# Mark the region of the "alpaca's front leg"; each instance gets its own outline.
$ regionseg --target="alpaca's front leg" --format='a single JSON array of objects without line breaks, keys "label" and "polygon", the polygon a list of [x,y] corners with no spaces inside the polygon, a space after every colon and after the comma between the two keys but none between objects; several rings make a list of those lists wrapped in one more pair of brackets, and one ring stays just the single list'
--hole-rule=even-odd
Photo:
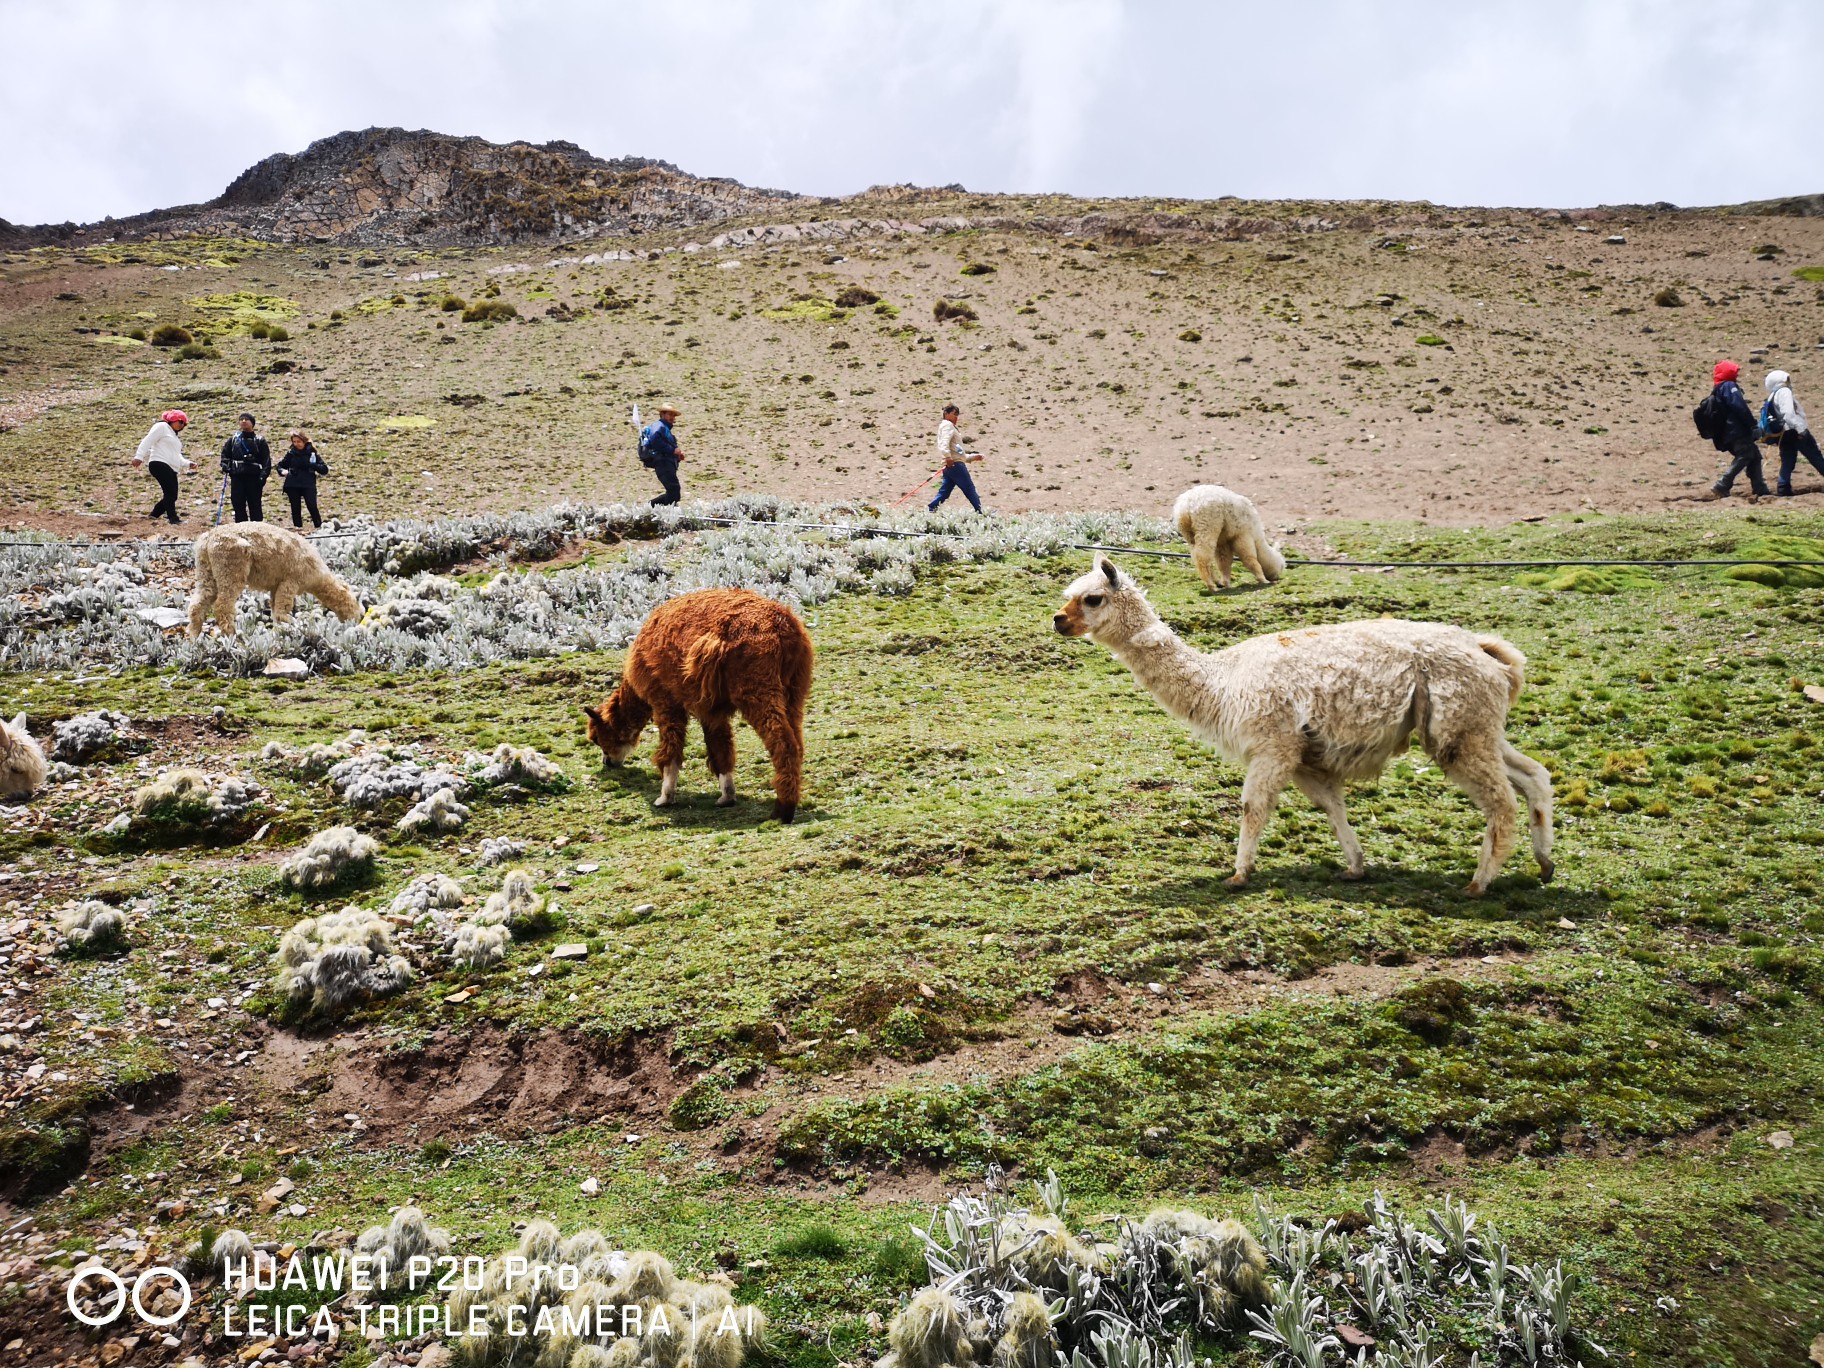
[{"label": "alpaca's front leg", "polygon": [[1250,760],[1242,792],[1242,817],[1236,855],[1235,874],[1226,882],[1230,888],[1245,887],[1254,869],[1259,841],[1276,805],[1279,794],[1296,771],[1297,761],[1271,756],[1258,756]]},{"label": "alpaca's front leg", "polygon": [[1216,568],[1220,587],[1225,590],[1232,587],[1233,548],[1226,542],[1218,545],[1216,552]]},{"label": "alpaca's front leg", "polygon": [[294,589],[287,584],[274,589],[271,596],[271,610],[274,623],[286,623],[291,619],[296,597]]},{"label": "alpaca's front leg", "polygon": [[733,805],[736,801],[734,780],[735,758],[735,744],[730,718],[704,719],[703,727],[710,771],[719,780],[720,792],[717,805],[724,807]]},{"label": "alpaca's front leg", "polygon": [[680,708],[668,708],[655,712],[660,735],[659,745],[654,758],[661,775],[660,793],[655,800],[655,806],[664,807],[674,804],[689,719],[688,712]]}]

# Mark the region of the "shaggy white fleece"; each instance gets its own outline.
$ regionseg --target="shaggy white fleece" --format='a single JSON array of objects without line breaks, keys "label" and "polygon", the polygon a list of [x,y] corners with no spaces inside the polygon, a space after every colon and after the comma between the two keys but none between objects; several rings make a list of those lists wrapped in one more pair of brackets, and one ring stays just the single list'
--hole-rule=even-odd
[{"label": "shaggy white fleece", "polygon": [[1193,561],[1204,584],[1212,589],[1232,587],[1231,565],[1238,558],[1261,584],[1279,580],[1287,566],[1278,548],[1269,543],[1261,516],[1251,499],[1219,485],[1197,485],[1181,494],[1173,507],[1173,521],[1192,548]]},{"label": "shaggy white fleece", "polygon": [[46,758],[41,747],[28,733],[26,714],[20,713],[9,722],[0,721],[0,796],[29,796],[44,785],[48,770]]},{"label": "shaggy white fleece", "polygon": [[279,623],[288,622],[298,594],[310,594],[344,622],[361,617],[361,606],[352,588],[331,572],[319,553],[302,535],[260,521],[217,526],[199,536],[195,542],[196,584],[189,603],[189,636],[199,636],[206,618],[213,615],[225,636],[235,636],[235,609],[243,588],[270,593],[273,619]]},{"label": "shaggy white fleece", "polygon": [[1093,570],[1072,584],[1053,625],[1062,635],[1087,636],[1110,649],[1165,708],[1227,759],[1246,768],[1233,886],[1243,886],[1251,875],[1261,834],[1285,785],[1296,784],[1328,817],[1346,855],[1346,879],[1363,877],[1362,849],[1344,814],[1343,783],[1376,776],[1414,737],[1487,817],[1487,828],[1470,894],[1482,894],[1516,844],[1514,791],[1527,802],[1532,846],[1544,881],[1552,878],[1552,796],[1548,772],[1504,739],[1506,714],[1523,687],[1525,656],[1505,640],[1446,625],[1385,619],[1303,628],[1257,637],[1210,655],[1188,646],[1156,614],[1138,583],[1100,556]]}]

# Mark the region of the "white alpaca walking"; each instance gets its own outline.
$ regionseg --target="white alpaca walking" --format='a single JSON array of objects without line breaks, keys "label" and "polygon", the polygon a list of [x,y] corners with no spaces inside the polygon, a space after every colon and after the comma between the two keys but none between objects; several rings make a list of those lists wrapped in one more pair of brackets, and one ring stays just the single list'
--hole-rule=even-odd
[{"label": "white alpaca walking", "polygon": [[1219,485],[1197,485],[1183,492],[1174,504],[1173,519],[1183,537],[1191,546],[1194,563],[1203,582],[1211,589],[1232,587],[1231,566],[1237,557],[1261,584],[1278,581],[1287,565],[1278,548],[1269,543],[1259,511],[1249,498]]},{"label": "white alpaca walking", "polygon": [[1166,709],[1227,759],[1246,767],[1233,887],[1243,887],[1253,871],[1258,843],[1283,787],[1293,782],[1327,815],[1345,854],[1347,880],[1364,877],[1363,851],[1344,814],[1343,783],[1376,776],[1414,737],[1477,806],[1489,822],[1468,894],[1481,895],[1517,844],[1514,791],[1528,807],[1532,848],[1544,882],[1552,879],[1552,791],[1546,769],[1504,739],[1505,716],[1523,687],[1525,656],[1508,642],[1443,624],[1373,619],[1259,636],[1211,655],[1194,650],[1158,618],[1141,587],[1102,556],[1091,572],[1070,585],[1053,625],[1061,635],[1088,637],[1111,650]]},{"label": "white alpaca walking", "polygon": [[224,635],[235,636],[235,610],[242,589],[270,592],[274,622],[288,622],[297,594],[309,593],[344,622],[359,618],[362,606],[350,587],[331,572],[317,551],[307,540],[291,531],[258,521],[217,526],[199,536],[195,543],[196,583],[189,605],[189,635],[200,636],[205,618],[213,614]]}]

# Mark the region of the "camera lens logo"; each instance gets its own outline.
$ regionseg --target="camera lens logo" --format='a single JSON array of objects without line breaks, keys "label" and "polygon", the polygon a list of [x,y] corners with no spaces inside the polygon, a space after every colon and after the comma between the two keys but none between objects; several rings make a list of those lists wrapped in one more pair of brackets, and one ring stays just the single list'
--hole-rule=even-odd
[{"label": "camera lens logo", "polygon": [[[108,1268],[97,1265],[80,1270],[72,1277],[66,1288],[66,1303],[72,1315],[83,1324],[92,1327],[106,1326],[121,1317],[129,1301],[140,1320],[153,1327],[167,1327],[180,1321],[192,1305],[192,1289],[182,1273],[168,1266],[154,1266],[143,1271],[135,1278],[130,1291],[121,1277]],[[161,1275],[170,1277],[181,1295],[181,1303],[176,1311],[164,1316],[156,1316],[145,1308],[143,1297],[148,1284]],[[115,1296],[112,1309],[101,1315],[92,1315],[84,1311],[78,1301],[78,1290],[93,1278],[112,1284]]]}]

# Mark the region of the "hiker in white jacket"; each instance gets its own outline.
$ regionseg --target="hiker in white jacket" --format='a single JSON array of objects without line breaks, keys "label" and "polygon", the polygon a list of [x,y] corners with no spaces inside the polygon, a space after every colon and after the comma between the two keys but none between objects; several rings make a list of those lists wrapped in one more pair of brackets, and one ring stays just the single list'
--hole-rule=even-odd
[{"label": "hiker in white jacket", "polygon": [[1782,370],[1768,372],[1764,383],[1769,396],[1770,416],[1769,430],[1778,430],[1780,463],[1775,492],[1778,497],[1792,496],[1792,476],[1799,456],[1803,455],[1820,474],[1824,476],[1824,458],[1815,435],[1810,431],[1804,411],[1792,390],[1788,373]]},{"label": "hiker in white jacket", "polygon": [[152,520],[163,516],[171,524],[178,524],[177,499],[179,474],[194,465],[184,454],[180,435],[188,424],[187,416],[180,410],[165,411],[141,440],[131,463],[136,467],[144,466],[157,481],[161,490],[161,498],[148,515]]}]

